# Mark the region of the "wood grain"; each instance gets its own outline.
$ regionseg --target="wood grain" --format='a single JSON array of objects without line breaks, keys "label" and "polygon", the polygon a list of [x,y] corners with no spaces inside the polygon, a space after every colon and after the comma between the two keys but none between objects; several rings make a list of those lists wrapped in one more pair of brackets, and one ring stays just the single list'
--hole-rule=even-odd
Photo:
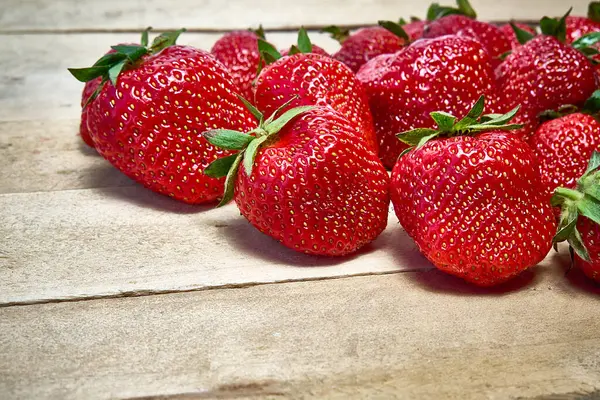
[{"label": "wood grain", "polygon": [[[414,16],[424,17],[428,3],[419,1],[363,0],[344,1],[334,0],[306,0],[302,1],[262,0],[249,1],[245,0],[183,0],[168,3],[158,0],[137,0],[124,2],[120,0],[66,0],[58,2],[50,2],[43,0],[4,0],[0,18],[0,32],[38,31],[101,30],[143,29],[149,25],[157,29],[175,29],[183,26],[192,29],[220,30],[227,29],[243,29],[263,23],[266,28],[288,28],[302,25],[313,26],[324,26],[332,24],[364,25],[375,24],[377,20]],[[512,0],[471,0],[482,20],[507,20],[515,18],[539,20],[544,14],[563,15],[570,5],[574,5],[574,14],[585,15],[588,0],[573,0],[567,3],[557,0],[530,0],[526,1]],[[453,4],[452,0],[444,0],[443,4]]]},{"label": "wood grain", "polygon": [[150,397],[198,399],[237,398],[346,398],[493,399],[528,398],[600,389],[600,321],[597,317],[599,291],[581,282],[566,279],[561,269],[548,267],[495,293],[476,290],[438,272],[424,272],[312,282],[292,283],[157,296],[0,308],[0,392],[7,398],[89,399]]}]

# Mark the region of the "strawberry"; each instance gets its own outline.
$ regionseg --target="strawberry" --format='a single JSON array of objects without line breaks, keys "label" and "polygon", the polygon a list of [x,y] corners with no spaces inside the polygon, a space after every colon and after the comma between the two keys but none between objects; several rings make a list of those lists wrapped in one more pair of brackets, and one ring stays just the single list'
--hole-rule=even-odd
[{"label": "strawberry", "polygon": [[256,106],[264,115],[270,115],[284,104],[289,102],[289,108],[301,105],[316,105],[329,106],[347,118],[366,141],[371,149],[377,152],[377,143],[372,116],[369,108],[367,96],[362,84],[347,66],[332,58],[316,54],[296,54],[284,57],[265,67],[260,74],[256,82],[255,99]]},{"label": "strawberry", "polygon": [[464,114],[481,95],[494,96],[496,89],[494,76],[489,55],[478,41],[467,37],[445,36],[433,39],[421,39],[396,54],[377,57],[362,67],[357,76],[366,88],[379,142],[379,154],[385,166],[392,169],[401,151],[407,147],[395,138],[397,133],[420,127],[434,127],[428,116],[433,111],[440,110],[457,114]]},{"label": "strawberry", "polygon": [[480,286],[492,286],[508,280],[542,260],[550,248],[555,222],[548,196],[544,196],[540,183],[540,175],[535,158],[527,144],[506,130],[516,126],[506,124],[518,109],[513,110],[508,114],[481,117],[484,106],[482,97],[462,120],[458,121],[453,115],[441,112],[431,113],[438,129],[423,128],[399,134],[399,139],[417,147],[400,157],[393,170],[390,193],[395,212],[402,226],[413,239],[422,253],[439,269]]},{"label": "strawberry", "polygon": [[572,43],[581,37],[594,32],[600,32],[600,2],[593,2],[589,3],[587,17],[573,16],[567,16],[565,23],[566,29],[566,40],[568,43]]},{"label": "strawberry", "polygon": [[205,172],[212,176],[228,176],[222,205],[233,197],[242,215],[259,230],[295,250],[314,255],[340,256],[354,252],[374,239],[385,229],[389,203],[389,177],[375,154],[364,144],[354,126],[340,114],[328,107],[304,106],[289,110],[274,120],[280,109],[265,121],[261,113],[253,108],[253,113],[261,121],[258,127],[247,134],[225,130],[213,130],[205,133],[205,138],[215,146],[239,150],[240,154],[215,161]]},{"label": "strawberry", "polygon": [[403,48],[409,41],[409,37],[399,25],[395,25],[394,33],[388,29],[392,23],[387,22],[388,24],[385,28],[381,26],[362,28],[350,35],[349,30],[343,30],[334,26],[327,27],[323,31],[331,33],[333,38],[339,41],[341,45],[340,50],[333,55],[333,58],[347,65],[353,72],[357,72],[361,66],[378,55],[394,53]]},{"label": "strawberry", "polygon": [[586,170],[577,182],[576,188],[567,188],[563,187],[557,188],[552,199],[552,205],[562,207],[561,216],[556,235],[553,239],[554,243],[565,241],[569,243],[572,260],[587,276],[600,283],[600,173],[598,169],[600,165],[600,154],[594,150]]},{"label": "strawberry", "polygon": [[[557,114],[557,118],[542,123],[530,140],[530,144],[537,158],[540,168],[543,183],[546,188],[547,193],[552,194],[557,187],[574,188],[578,179],[585,171],[591,154],[596,150],[600,150],[600,123],[591,115],[579,111],[565,115]],[[594,97],[585,104],[594,103],[594,100],[600,100],[600,89],[594,93]]]},{"label": "strawberry", "polygon": [[223,66],[208,53],[191,47],[174,45],[175,41],[181,31],[162,34],[148,47],[146,38],[141,45],[113,46],[115,53],[104,56],[91,68],[69,70],[78,80],[87,81],[102,78],[95,96],[87,106],[87,125],[98,152],[126,175],[155,191],[192,204],[214,201],[222,194],[224,181],[206,176],[202,172],[212,161],[227,153],[209,144],[200,134],[208,128],[248,129],[256,124],[254,118],[237,97],[235,87]]},{"label": "strawberry", "polygon": [[421,38],[425,27],[426,21],[419,20],[414,18],[411,22],[407,23],[401,20],[401,26],[408,36],[411,42]]},{"label": "strawberry", "polygon": [[232,80],[243,97],[251,101],[253,97],[252,84],[256,76],[259,69],[260,59],[260,54],[258,48],[258,39],[262,36],[264,40],[264,33],[261,26],[258,31],[234,31],[226,34],[216,41],[211,50],[211,54],[226,67]]},{"label": "strawberry", "polygon": [[[514,50],[496,70],[500,85],[500,92],[504,97],[507,108],[522,105],[522,110],[515,121],[525,126],[517,132],[528,141],[540,122],[537,117],[543,111],[556,109],[567,104],[580,105],[596,90],[596,80],[593,66],[586,56],[577,50],[588,51],[590,43],[585,37],[572,45],[565,44],[564,26],[566,15],[560,20],[543,18],[540,25],[544,34],[534,37],[529,36],[530,40]],[[594,40],[600,40],[599,36]]]},{"label": "strawberry", "polygon": [[511,24],[513,24],[520,30],[528,33],[533,36],[536,36],[536,32],[531,26],[520,23],[514,23],[514,22],[509,24],[505,24],[500,27],[500,29],[506,38],[510,43],[511,47],[513,50],[522,45],[518,38]]}]

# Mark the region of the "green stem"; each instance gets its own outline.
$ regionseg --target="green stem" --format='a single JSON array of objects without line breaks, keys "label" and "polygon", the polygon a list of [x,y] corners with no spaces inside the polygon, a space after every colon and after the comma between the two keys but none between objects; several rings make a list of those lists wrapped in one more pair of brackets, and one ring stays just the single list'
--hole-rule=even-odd
[{"label": "green stem", "polygon": [[555,190],[555,193],[561,196],[570,200],[577,201],[583,198],[584,194],[578,191],[566,188],[560,187]]}]

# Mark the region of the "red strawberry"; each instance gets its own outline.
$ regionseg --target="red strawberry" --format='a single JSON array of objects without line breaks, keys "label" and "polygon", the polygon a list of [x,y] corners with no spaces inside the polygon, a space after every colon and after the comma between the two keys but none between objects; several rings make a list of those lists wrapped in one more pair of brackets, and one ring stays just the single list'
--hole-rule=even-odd
[{"label": "red strawberry", "polygon": [[[515,33],[511,24],[505,24],[500,27],[500,29],[510,43],[511,47],[513,50],[522,45],[518,39]],[[512,23],[520,29],[528,33],[533,36],[535,36],[536,32],[531,26],[520,23]]]},{"label": "red strawberry", "polygon": [[260,74],[256,83],[255,100],[257,108],[265,115],[270,115],[283,105],[289,102],[289,108],[301,105],[315,105],[328,106],[337,111],[349,120],[373,150],[377,152],[377,140],[365,90],[360,82],[348,67],[335,59],[315,54],[296,54],[291,56],[284,57],[265,67]]},{"label": "red strawberry", "polygon": [[235,31],[226,34],[215,43],[211,51],[215,58],[225,65],[234,83],[243,97],[251,101],[253,97],[252,84],[258,72],[260,60],[260,54],[258,48],[258,40],[259,36],[254,32],[250,31]]},{"label": "red strawberry", "polygon": [[571,254],[575,263],[587,276],[600,283],[600,173],[598,169],[600,165],[600,153],[593,152],[586,170],[577,182],[575,189],[561,187],[556,190],[552,200],[553,205],[562,207],[561,217],[557,231],[553,241],[556,243],[564,241],[569,242]]},{"label": "red strawberry", "polygon": [[381,56],[370,61],[357,74],[358,79],[364,83],[366,88],[379,142],[379,154],[385,166],[389,168],[393,167],[401,151],[407,147],[395,138],[396,133],[420,127],[434,127],[429,116],[431,112],[439,110],[457,114],[464,114],[481,95],[493,96],[496,89],[494,76],[489,55],[478,41],[466,37],[446,36],[433,39],[421,39],[402,51],[390,56]]},{"label": "red strawberry", "polygon": [[567,16],[566,21],[566,36],[567,42],[572,43],[584,35],[595,32],[600,32],[600,2],[594,1],[589,3],[587,17],[573,16]]},{"label": "red strawberry", "polygon": [[[223,204],[233,196],[240,211],[257,229],[295,250],[309,254],[339,256],[354,252],[377,237],[386,227],[389,202],[388,188],[389,177],[374,153],[364,145],[353,125],[340,114],[328,107],[309,107],[291,109],[274,121],[270,118],[252,132],[257,137],[219,130],[205,133],[205,137],[215,145],[242,150],[237,157],[217,160],[206,172],[214,176],[228,175]],[[262,121],[262,116],[254,109],[255,114]]]},{"label": "red strawberry", "polygon": [[[377,56],[384,54],[395,53],[404,47],[408,42],[408,36],[404,33],[393,33],[387,29],[380,26],[363,28],[350,35],[349,30],[343,30],[334,26],[324,28],[324,31],[331,33],[333,38],[337,40],[341,43],[341,47],[339,51],[332,56],[346,65],[354,72],[357,72],[361,66]],[[396,32],[404,32],[401,29]]]},{"label": "red strawberry", "polygon": [[504,125],[514,113],[482,119],[483,103],[482,97],[464,119],[458,122],[453,115],[445,113],[431,113],[439,129],[419,129],[401,134],[400,138],[417,147],[400,158],[393,170],[390,193],[396,214],[402,226],[413,239],[423,254],[438,268],[480,286],[492,286],[510,279],[526,269],[535,265],[545,257],[550,247],[555,224],[552,210],[539,182],[540,176],[535,158],[526,143],[511,133],[503,130],[512,127]]},{"label": "red strawberry", "polygon": [[414,20],[409,23],[401,24],[402,27],[406,33],[409,37],[411,42],[421,38],[427,21]]},{"label": "red strawberry", "polygon": [[548,193],[552,194],[557,187],[574,188],[578,179],[586,169],[588,161],[593,151],[600,150],[600,123],[592,116],[578,112],[548,121],[542,124],[530,140],[530,144],[538,160],[543,183]]},{"label": "red strawberry", "polygon": [[441,18],[427,24],[423,33],[423,38],[433,38],[447,35],[456,34],[473,38],[478,40],[490,54],[494,68],[500,63],[502,55],[511,50],[511,44],[501,29],[496,26],[470,18],[466,16],[453,14]]},{"label": "red strawberry", "polygon": [[117,53],[105,55],[96,63],[94,68],[71,70],[75,77],[83,81],[89,81],[101,76],[103,81],[99,94],[88,106],[87,125],[98,152],[124,173],[150,189],[188,203],[200,203],[213,201],[221,195],[224,181],[203,175],[203,169],[220,156],[228,154],[206,142],[200,133],[209,128],[225,128],[246,130],[256,126],[256,121],[236,96],[234,85],[221,64],[208,53],[190,47],[173,45],[180,32],[160,35],[150,47],[143,46],[113,46]]}]

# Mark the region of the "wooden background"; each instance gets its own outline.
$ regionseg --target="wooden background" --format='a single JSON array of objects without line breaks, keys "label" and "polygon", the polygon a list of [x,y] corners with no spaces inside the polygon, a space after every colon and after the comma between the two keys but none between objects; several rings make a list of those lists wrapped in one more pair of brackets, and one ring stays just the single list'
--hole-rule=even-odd
[{"label": "wooden background", "polygon": [[[600,290],[575,271],[564,277],[568,255],[551,253],[542,264],[502,289],[480,290],[433,270],[402,231],[392,213],[385,234],[354,257],[334,260],[305,256],[286,249],[256,231],[230,206],[220,209],[187,206],[149,192],[130,181],[84,145],[77,136],[81,86],[65,68],[91,65],[111,44],[138,40],[138,31],[150,25],[158,29],[188,27],[180,42],[209,49],[222,31],[264,24],[272,41],[283,48],[295,40],[294,28],[303,25],[314,28],[332,23],[354,26],[425,13],[426,2],[380,0],[230,1],[4,0],[0,6],[0,398],[62,399],[129,398],[410,398],[545,398],[556,394],[574,398],[574,393],[593,393],[600,389]],[[559,15],[569,6],[563,1],[472,0],[481,17],[488,20],[535,19],[544,14]],[[324,35],[311,31],[312,41],[333,52],[338,45]],[[573,1],[574,13],[584,15],[587,1]]]}]

